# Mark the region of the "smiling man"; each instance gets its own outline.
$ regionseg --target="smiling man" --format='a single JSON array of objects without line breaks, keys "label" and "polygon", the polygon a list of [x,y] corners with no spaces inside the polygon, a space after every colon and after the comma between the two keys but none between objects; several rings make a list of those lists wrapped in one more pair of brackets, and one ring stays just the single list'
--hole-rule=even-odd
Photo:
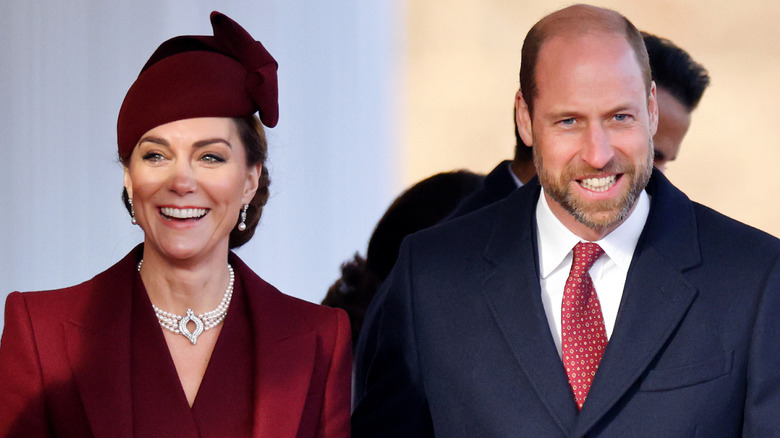
[{"label": "smiling man", "polygon": [[[656,84],[656,97],[658,108],[658,128],[653,138],[654,150],[653,165],[664,173],[668,163],[674,161],[678,156],[682,142],[690,127],[692,113],[698,105],[710,81],[707,70],[693,59],[688,53],[669,40],[646,32],[642,34],[649,57],[653,80]],[[533,149],[526,146],[518,133],[517,123],[515,120],[515,131],[516,143],[514,160],[502,162],[486,176],[483,187],[464,200],[452,214],[450,218],[462,216],[502,199],[527,182],[537,173],[533,160]]]},{"label": "smiling man", "polygon": [[624,24],[618,21],[611,32],[590,32],[590,23],[581,16],[595,11],[586,10],[550,23],[548,33],[560,27],[559,33],[546,39],[543,52],[525,53],[521,70],[521,87],[531,90],[526,100],[521,89],[516,96],[518,130],[525,144],[534,146],[534,158],[540,183],[544,189],[544,200],[559,221],[580,237],[594,241],[603,237],[623,222],[633,210],[651,175],[653,155],[651,138],[656,132],[658,110],[654,85],[651,81],[646,52],[632,48],[643,44],[642,40],[614,39]]},{"label": "smiling man", "polygon": [[661,437],[780,437],[780,317],[780,241],[693,202],[653,168],[653,139],[658,123],[658,97],[641,34],[626,18],[613,11],[577,4],[545,17],[530,30],[523,45],[520,87],[515,100],[518,129],[524,143],[532,147],[539,175],[500,202],[406,238],[394,269],[370,307],[357,347],[355,376],[356,406],[353,415],[353,437]]}]

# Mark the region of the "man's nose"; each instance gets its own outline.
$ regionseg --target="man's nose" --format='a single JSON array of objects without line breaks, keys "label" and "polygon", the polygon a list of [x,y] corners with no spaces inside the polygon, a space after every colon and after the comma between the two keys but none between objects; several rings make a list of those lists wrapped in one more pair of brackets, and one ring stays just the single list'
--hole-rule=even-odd
[{"label": "man's nose", "polygon": [[585,140],[581,154],[582,159],[590,166],[595,169],[602,169],[611,161],[615,153],[614,149],[611,144],[609,132],[600,124],[592,124],[587,131]]}]

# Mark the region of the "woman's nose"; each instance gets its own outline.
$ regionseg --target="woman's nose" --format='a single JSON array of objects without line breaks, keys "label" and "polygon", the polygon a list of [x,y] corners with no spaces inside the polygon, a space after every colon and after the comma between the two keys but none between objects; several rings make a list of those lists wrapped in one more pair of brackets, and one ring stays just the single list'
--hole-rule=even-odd
[{"label": "woman's nose", "polygon": [[188,162],[177,160],[173,167],[170,177],[170,190],[180,195],[184,195],[193,192],[197,186],[193,170]]}]

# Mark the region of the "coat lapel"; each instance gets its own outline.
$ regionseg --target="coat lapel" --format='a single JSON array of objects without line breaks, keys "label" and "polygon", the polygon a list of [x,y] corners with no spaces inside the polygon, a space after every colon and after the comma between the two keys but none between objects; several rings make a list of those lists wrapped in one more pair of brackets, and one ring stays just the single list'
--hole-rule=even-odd
[{"label": "coat lapel", "polygon": [[315,360],[316,338],[314,331],[302,335],[285,339],[275,338],[255,333],[256,338],[255,379],[255,393],[254,436],[265,437],[277,436],[282,437],[296,436],[302,416]]},{"label": "coat lapel", "polygon": [[[566,435],[582,437],[608,412],[642,375],[678,326],[697,295],[697,290],[685,280],[682,272],[701,263],[695,219],[691,202],[655,170],[647,189],[652,197],[651,211],[635,252],[628,275],[614,331],[582,411],[577,413],[567,378],[551,336],[542,303],[539,282],[534,213],[539,191],[537,180],[532,180],[533,190],[520,190],[512,195],[496,224],[484,256],[492,264],[483,283],[483,293],[506,340],[539,398]],[[527,261],[533,256],[533,264]]]},{"label": "coat lapel", "polygon": [[526,187],[519,190],[510,197],[505,209],[497,217],[496,224],[485,253],[485,258],[491,265],[483,282],[483,293],[490,307],[494,317],[514,355],[536,394],[564,433],[569,434],[576,424],[577,413],[567,378],[553,341],[541,299],[537,257],[534,212],[539,193],[539,187],[534,178]]},{"label": "coat lapel", "polygon": [[90,426],[95,437],[132,437],[132,409],[130,374],[130,332],[132,287],[135,276],[135,264],[141,247],[139,246],[114,266],[87,283],[92,290],[83,295],[87,301],[76,308],[84,309],[82,314],[76,315],[65,323],[65,340],[68,357]]},{"label": "coat lapel", "polygon": [[642,375],[678,326],[697,295],[697,290],[684,279],[682,272],[700,263],[695,218],[691,202],[656,171],[647,190],[653,198],[650,214],[634,254],[626,282],[619,312],[614,330],[578,421],[575,436],[584,436],[618,401]]},{"label": "coat lapel", "polygon": [[248,299],[254,338],[254,428],[253,436],[274,437],[285,437],[296,436],[300,423],[316,358],[317,339],[315,331],[293,310],[288,310],[285,302],[280,299],[281,293],[252,272],[241,260],[231,254],[230,261],[240,278]]}]

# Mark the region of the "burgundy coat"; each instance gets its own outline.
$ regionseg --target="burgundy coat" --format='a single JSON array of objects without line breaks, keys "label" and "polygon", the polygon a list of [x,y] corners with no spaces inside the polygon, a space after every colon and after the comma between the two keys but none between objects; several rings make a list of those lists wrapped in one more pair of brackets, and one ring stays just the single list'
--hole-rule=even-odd
[{"label": "burgundy coat", "polygon": [[[85,283],[61,290],[30,293],[13,293],[8,296],[5,309],[5,326],[0,344],[0,436],[39,437],[132,437],[130,362],[131,292],[136,265],[142,250],[140,245],[118,263]],[[283,294],[256,275],[232,252],[229,257],[246,294],[254,337],[254,437],[349,437],[351,359],[349,322],[344,311],[319,306]]]}]

